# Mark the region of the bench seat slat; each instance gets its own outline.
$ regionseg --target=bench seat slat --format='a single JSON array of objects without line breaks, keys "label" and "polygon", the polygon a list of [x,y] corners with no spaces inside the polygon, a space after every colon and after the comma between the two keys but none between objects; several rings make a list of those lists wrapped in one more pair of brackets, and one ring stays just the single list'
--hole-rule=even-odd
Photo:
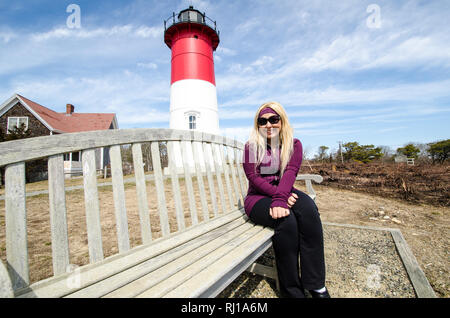
[{"label": "bench seat slat", "polygon": [[[273,230],[269,228],[263,228],[257,232],[257,233],[238,245],[233,247],[230,252],[222,254],[222,257],[218,259],[212,264],[208,266],[202,271],[195,276],[181,284],[171,291],[163,296],[169,298],[182,298],[203,297],[204,293],[217,282],[220,281],[221,277],[225,277],[240,263],[246,260],[249,256],[253,256],[250,262],[266,249],[270,246],[273,234]],[[245,264],[241,270],[234,273],[233,277],[229,278],[231,280],[247,268],[249,264]],[[254,254],[256,250],[258,253]]]},{"label": "bench seat slat", "polygon": [[[239,220],[229,225],[223,226],[212,233],[207,233],[201,237],[194,241],[189,242],[184,246],[180,248],[182,255],[177,258],[174,256],[171,262],[167,262],[167,258],[171,255],[162,255],[161,259],[168,264],[162,264],[146,275],[115,291],[104,297],[110,298],[135,297],[146,290],[159,283],[166,284],[166,280],[176,273],[181,271],[186,267],[195,262],[202,257],[209,254],[231,240],[236,236],[255,226],[249,222],[239,222]],[[172,250],[168,254],[180,254],[176,250]]]},{"label": "bench seat slat", "polygon": [[[241,244],[250,239],[263,229],[261,226],[255,226],[252,222],[248,222],[240,229],[229,233],[209,244],[211,247],[206,254],[203,250],[203,246],[196,254],[201,257],[187,266],[183,263],[184,268],[174,272],[174,275],[165,279],[152,288],[137,296],[140,298],[155,297],[162,297],[179,286],[185,281],[197,276],[200,272],[215,262]],[[199,280],[202,280],[203,275],[199,275]]]},{"label": "bench seat slat", "polygon": [[101,280],[105,279],[143,262],[189,241],[222,225],[233,221],[240,218],[246,218],[242,210],[237,210],[209,221],[189,228],[184,231],[173,233],[166,237],[157,239],[146,245],[142,245],[131,250],[121,255],[117,254],[109,257],[100,262],[86,265],[80,268],[80,278],[81,284],[79,287],[67,286],[67,280],[72,274],[68,273],[37,282],[26,288],[18,291],[15,296],[23,298],[38,297],[50,298],[57,297],[62,297],[69,294],[91,285]]}]

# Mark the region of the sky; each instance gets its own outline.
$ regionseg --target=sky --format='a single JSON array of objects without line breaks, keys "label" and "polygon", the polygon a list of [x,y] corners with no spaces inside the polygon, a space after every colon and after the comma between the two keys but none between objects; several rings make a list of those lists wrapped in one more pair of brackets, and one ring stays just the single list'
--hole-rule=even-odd
[{"label": "sky", "polygon": [[[450,138],[450,0],[427,1],[332,0],[245,0],[186,0],[180,1],[122,0],[0,0],[0,105],[16,92],[55,111],[64,112],[66,103],[74,104],[76,112],[95,112],[116,113],[120,129],[135,128],[168,128],[170,96],[170,50],[164,43],[164,20],[192,5],[216,22],[220,33],[220,44],[214,54],[220,130],[222,135],[245,142],[248,138],[257,108],[266,101],[278,101],[285,108],[294,131],[294,137],[301,140],[307,157],[314,156],[322,144],[336,152],[339,141],[390,147],[393,151],[409,143],[427,143]],[[79,19],[72,19],[75,11],[67,9],[72,3],[80,7]]]}]

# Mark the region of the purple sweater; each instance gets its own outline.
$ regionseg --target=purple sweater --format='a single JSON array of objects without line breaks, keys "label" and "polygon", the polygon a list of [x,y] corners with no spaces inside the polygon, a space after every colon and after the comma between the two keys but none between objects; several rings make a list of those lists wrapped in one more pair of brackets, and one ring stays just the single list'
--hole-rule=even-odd
[{"label": "purple sweater", "polygon": [[[278,172],[271,174],[261,174],[261,166],[270,166],[272,157],[272,151],[270,145],[268,145],[265,157],[261,165],[256,167],[256,173],[253,171],[256,164],[251,162],[250,158],[255,158],[250,153],[249,143],[245,143],[243,167],[249,182],[248,191],[244,201],[244,208],[247,215],[249,215],[255,203],[261,199],[267,197],[272,197],[271,207],[281,207],[289,209],[287,203],[288,199],[295,188],[293,186],[302,162],[302,145],[299,139],[294,138],[294,151],[282,177],[280,181],[280,172],[278,163]],[[279,148],[275,150],[279,152]]]}]

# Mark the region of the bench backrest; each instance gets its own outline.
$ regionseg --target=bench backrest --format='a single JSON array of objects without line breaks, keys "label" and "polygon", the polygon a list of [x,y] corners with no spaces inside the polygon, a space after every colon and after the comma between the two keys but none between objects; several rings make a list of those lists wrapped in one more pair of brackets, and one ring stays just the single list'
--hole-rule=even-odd
[{"label": "bench backrest", "polygon": [[[97,174],[96,149],[108,147],[111,167],[112,186],[118,250],[118,254],[130,251],[129,223],[128,225],[121,145],[130,145],[134,170],[137,207],[139,216],[141,243],[146,244],[152,241],[152,232],[154,217],[150,223],[151,203],[156,204],[160,236],[165,237],[176,231],[183,230],[187,227],[185,217],[189,217],[191,226],[221,214],[227,213],[243,207],[243,201],[249,184],[242,168],[243,144],[235,140],[216,135],[191,131],[167,129],[127,129],[76,133],[32,138],[0,143],[0,167],[5,166],[5,188],[6,260],[14,291],[30,284],[29,262],[27,232],[27,201],[25,185],[26,162],[41,159],[48,159],[48,194],[50,221],[53,276],[65,273],[70,264],[69,233],[67,217],[64,169],[64,154],[80,151],[82,156],[84,207],[90,264],[104,259]],[[143,143],[150,143],[151,154],[152,174],[145,174],[142,151]],[[176,222],[175,230],[169,226],[168,201],[174,202],[174,211]],[[166,151],[165,155],[169,161],[167,169],[161,165],[161,151]],[[164,181],[170,179],[172,187],[171,198],[166,198],[166,192],[170,190]],[[176,170],[178,156],[182,157],[182,175]],[[189,208],[183,207],[182,194],[187,193]],[[156,192],[156,202],[149,202],[148,198],[149,192]],[[195,178],[198,191],[195,196],[193,182]],[[147,184],[147,180],[153,180],[154,186]],[[197,211],[198,203],[202,209],[202,214]],[[202,180],[205,175],[208,185]],[[179,187],[182,180],[185,187]],[[189,158],[193,158],[193,162],[189,162]]]}]

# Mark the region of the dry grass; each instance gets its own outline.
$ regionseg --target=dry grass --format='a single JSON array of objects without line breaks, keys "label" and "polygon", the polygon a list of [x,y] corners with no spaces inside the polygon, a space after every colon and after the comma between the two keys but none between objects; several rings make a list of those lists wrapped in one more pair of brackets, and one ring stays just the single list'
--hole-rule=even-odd
[{"label": "dry grass", "polygon": [[404,200],[416,204],[429,204],[437,206],[445,206],[450,207],[450,166],[448,163],[444,164],[438,164],[416,163],[413,167],[405,164],[383,162],[375,162],[364,164],[355,162],[351,163],[347,162],[343,164],[339,163],[315,163],[310,166],[304,164],[301,168],[303,173],[307,173],[320,174],[324,179],[322,184],[331,186],[343,189],[347,189]]}]

